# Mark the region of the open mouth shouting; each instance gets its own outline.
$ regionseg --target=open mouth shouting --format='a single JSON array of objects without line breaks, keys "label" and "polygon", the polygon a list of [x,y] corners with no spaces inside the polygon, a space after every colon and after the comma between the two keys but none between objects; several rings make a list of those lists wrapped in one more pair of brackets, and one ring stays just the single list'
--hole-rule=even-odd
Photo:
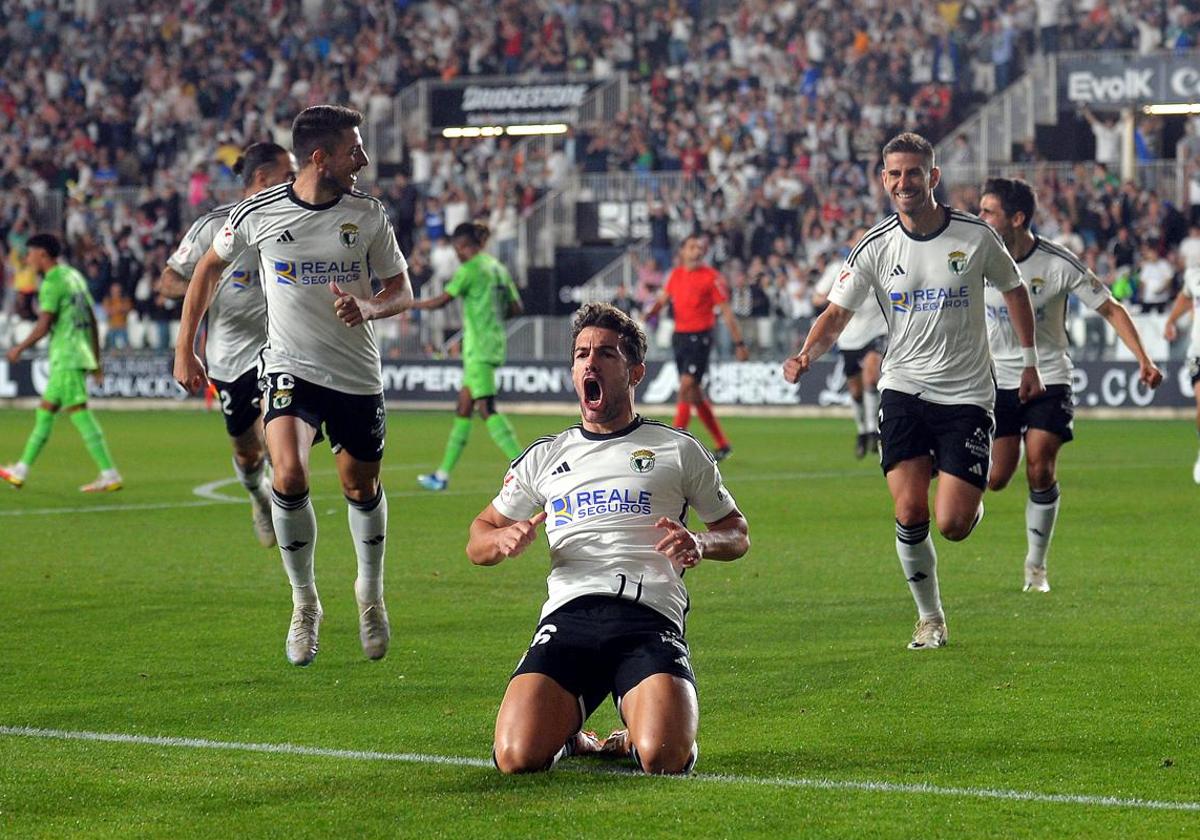
[{"label": "open mouth shouting", "polygon": [[593,373],[588,372],[583,375],[582,383],[583,387],[583,403],[585,408],[591,411],[595,411],[599,410],[603,403],[604,389],[601,380]]}]

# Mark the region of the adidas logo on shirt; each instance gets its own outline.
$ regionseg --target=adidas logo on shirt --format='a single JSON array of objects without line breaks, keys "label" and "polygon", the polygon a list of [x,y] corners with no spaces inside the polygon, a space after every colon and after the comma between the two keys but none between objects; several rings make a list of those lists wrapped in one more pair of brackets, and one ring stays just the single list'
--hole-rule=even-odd
[{"label": "adidas logo on shirt", "polygon": [[285,229],[285,230],[275,241],[278,243],[291,243],[296,241],[294,236],[289,232],[291,231]]},{"label": "adidas logo on shirt", "polygon": [[552,471],[552,475],[556,475],[563,474],[570,472],[570,467],[566,461],[564,461],[556,468]]},{"label": "adidas logo on shirt", "polygon": [[906,273],[902,266],[896,265],[892,271],[890,275],[894,277],[899,276],[904,276]]}]

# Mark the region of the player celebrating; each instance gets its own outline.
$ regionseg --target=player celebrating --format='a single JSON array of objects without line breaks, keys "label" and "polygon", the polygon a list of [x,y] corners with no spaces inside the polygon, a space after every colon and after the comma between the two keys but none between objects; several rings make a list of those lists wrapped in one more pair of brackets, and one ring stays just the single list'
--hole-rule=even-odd
[{"label": "player celebrating", "polygon": [[[857,430],[855,456],[861,460],[868,451],[878,452],[878,425],[879,394],[878,389],[883,354],[886,348],[888,327],[882,309],[873,305],[864,305],[857,310],[837,340],[847,386],[852,401]],[[813,303],[817,306],[824,305],[835,281],[843,269],[837,262],[832,262],[819,279],[814,292]],[[855,230],[850,241],[851,250],[860,241],[865,231]]]},{"label": "player celebrating", "polygon": [[115,467],[101,428],[87,405],[86,375],[90,372],[98,382],[102,377],[98,332],[87,282],[80,272],[60,260],[62,248],[59,238],[42,232],[28,238],[26,259],[28,267],[44,276],[38,294],[39,318],[31,332],[7,352],[8,362],[15,363],[23,352],[50,333],[49,361],[50,375],[35,414],[35,422],[18,463],[0,469],[0,477],[18,490],[24,485],[31,467],[49,438],[57,411],[64,407],[101,473],[96,480],[79,488],[84,492],[103,492],[121,490],[123,481]]},{"label": "player celebrating", "polygon": [[[314,579],[316,516],[309,497],[308,460],[311,446],[327,435],[334,452],[340,481],[349,505],[349,524],[359,565],[355,588],[360,616],[360,637],[365,655],[376,660],[386,655],[390,633],[383,597],[383,564],[388,509],[379,479],[386,424],[379,350],[369,321],[403,312],[413,298],[406,263],[381,202],[354,190],[358,172],[369,163],[359,131],[362,115],[346,107],[322,105],[304,109],[293,122],[293,148],[301,168],[294,182],[264,190],[236,206],[196,268],[184,302],[175,363],[175,378],[193,393],[207,385],[204,368],[192,349],[197,327],[223,271],[247,249],[257,249],[267,304],[267,342],[262,353],[266,405],[265,436],[273,468],[272,519],[292,590],[294,609],[285,649],[290,662],[306,666],[317,654],[319,624],[323,614]],[[380,277],[381,291],[372,297],[369,271]]]},{"label": "player celebrating", "polygon": [[[634,390],[645,374],[646,337],[634,321],[611,305],[594,303],[580,308],[573,325],[573,380],[583,422],[562,433],[537,440],[512,465],[497,496],[472,523],[466,554],[477,565],[493,565],[522,553],[535,539],[538,525],[545,522],[552,566],[539,626],[506,691],[496,721],[494,760],[503,773],[548,770],[561,756],[602,747],[580,727],[610,692],[628,729],[612,736],[605,752],[630,755],[648,773],[687,773],[695,763],[698,705],[683,626],[690,600],[681,578],[703,558],[734,561],[749,549],[748,524],[725,489],[712,456],[692,436],[634,414]],[[705,533],[686,530],[689,506],[708,524]]]},{"label": "player celebrating", "polygon": [[466,222],[457,226],[452,235],[452,245],[461,265],[444,292],[433,298],[415,301],[411,308],[431,310],[443,307],[456,297],[462,299],[464,331],[462,344],[463,384],[459,392],[456,415],[440,467],[433,473],[418,476],[418,482],[426,489],[438,491],[447,489],[449,477],[469,439],[472,414],[476,412],[483,418],[488,432],[509,461],[515,459],[521,450],[511,423],[506,416],[495,409],[496,369],[504,363],[506,355],[506,336],[504,321],[520,314],[522,310],[519,294],[505,266],[483,250],[491,233],[484,224]]},{"label": "player celebrating", "polygon": [[1020,400],[1028,400],[1043,392],[1034,345],[1034,320],[1029,297],[1014,263],[994,231],[976,216],[937,204],[933,192],[940,180],[932,146],[920,135],[902,132],[883,147],[882,184],[898,212],[870,229],[850,255],[830,294],[830,304],[814,324],[799,353],[784,362],[784,376],[794,383],[834,343],[860,305],[878,305],[887,313],[890,345],[881,375],[881,463],[894,502],[897,552],[920,616],[909,649],[934,649],[946,644],[947,632],[936,572],[936,554],[930,534],[929,486],[935,465],[941,473],[934,503],[938,529],[950,541],[966,539],[983,515],[982,495],[987,483],[995,397],[983,304],[985,278],[1002,292],[1021,346]]},{"label": "player celebrating", "polygon": [[679,391],[674,426],[680,429],[687,429],[693,407],[715,442],[714,456],[719,462],[731,454],[732,448],[721,427],[703,390],[702,382],[707,372],[711,350],[711,332],[715,324],[715,312],[719,311],[735,343],[735,354],[740,362],[750,357],[729,303],[724,280],[715,269],[701,262],[707,247],[703,235],[692,234],[685,239],[680,250],[680,264],[673,269],[655,301],[643,315],[643,320],[652,319],[670,300],[675,322],[675,330],[672,341],[679,378]]},{"label": "player celebrating", "polygon": [[1029,498],[1026,504],[1027,553],[1024,565],[1025,591],[1049,592],[1045,560],[1059,509],[1060,492],[1056,477],[1056,461],[1061,446],[1073,439],[1073,405],[1069,343],[1065,325],[1067,295],[1073,294],[1108,321],[1139,362],[1139,379],[1146,387],[1157,388],[1163,377],[1148,356],[1128,312],[1090,270],[1067,249],[1033,235],[1030,226],[1036,211],[1036,197],[1030,185],[1019,179],[994,178],[986,181],[980,203],[980,217],[995,229],[1018,266],[1034,306],[1039,367],[1046,387],[1045,394],[1023,403],[1018,396],[1022,364],[1021,349],[1003,296],[990,286],[985,292],[987,324],[996,377],[995,438],[989,488],[995,491],[1005,488],[1016,470],[1024,439]]},{"label": "player celebrating", "polygon": [[[259,541],[265,546],[276,545],[271,513],[270,483],[266,473],[265,446],[257,368],[258,355],[266,341],[266,308],[256,253],[248,249],[223,270],[208,309],[205,357],[208,376],[217,388],[227,432],[233,447],[233,468],[239,480],[251,496],[253,525]],[[207,252],[234,205],[220,206],[197,220],[167,262],[160,279],[160,287],[170,296],[182,297],[199,260]],[[285,148],[273,143],[256,143],[248,147],[235,166],[245,188],[243,198],[247,199],[263,190],[295,179],[295,159]]]},{"label": "player celebrating", "polygon": [[[1192,310],[1191,334],[1188,352],[1188,371],[1192,385],[1197,408],[1196,423],[1200,434],[1200,224],[1193,224],[1187,237],[1181,241],[1178,251],[1183,269],[1183,285],[1166,320],[1164,336],[1168,341],[1175,341],[1179,335],[1176,323],[1187,311]],[[1200,485],[1200,454],[1193,465],[1193,480]]]}]

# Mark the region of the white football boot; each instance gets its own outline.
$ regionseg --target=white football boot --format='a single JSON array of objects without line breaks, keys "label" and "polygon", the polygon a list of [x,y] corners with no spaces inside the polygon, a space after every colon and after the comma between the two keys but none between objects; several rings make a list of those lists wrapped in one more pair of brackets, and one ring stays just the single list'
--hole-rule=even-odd
[{"label": "white football boot", "polygon": [[1047,572],[1045,566],[1037,566],[1025,563],[1025,581],[1023,591],[1050,592],[1050,587],[1047,577]]},{"label": "white football boot", "polygon": [[925,650],[943,647],[947,643],[948,633],[944,618],[919,619],[908,647],[913,650]]},{"label": "white football boot", "polygon": [[378,660],[387,655],[390,639],[390,627],[384,600],[381,598],[373,602],[358,602],[359,611],[360,639],[364,653],[370,660]]},{"label": "white football boot", "polygon": [[294,606],[291,623],[286,641],[286,656],[293,665],[305,666],[311,663],[317,654],[319,644],[318,640],[319,626],[324,613],[319,602],[311,605]]}]

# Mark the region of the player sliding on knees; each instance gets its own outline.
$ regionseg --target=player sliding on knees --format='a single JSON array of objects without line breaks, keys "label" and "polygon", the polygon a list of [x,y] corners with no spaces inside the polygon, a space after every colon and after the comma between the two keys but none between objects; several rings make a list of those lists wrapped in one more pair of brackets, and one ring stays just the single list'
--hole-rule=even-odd
[{"label": "player sliding on knees", "polygon": [[1024,441],[1029,498],[1026,504],[1027,553],[1024,564],[1024,591],[1049,592],[1046,559],[1061,500],[1055,468],[1060,447],[1073,439],[1074,406],[1071,385],[1072,364],[1068,355],[1069,339],[1065,328],[1067,296],[1073,294],[1108,321],[1139,362],[1139,381],[1148,388],[1157,388],[1164,376],[1147,355],[1130,315],[1099,280],[1071,251],[1038,237],[1030,231],[1037,205],[1035,193],[1025,181],[996,178],[986,181],[980,203],[980,217],[995,229],[1019,267],[1023,283],[1029,288],[1036,317],[1036,346],[1046,391],[1041,396],[1022,403],[1018,396],[1022,362],[1021,348],[1003,296],[990,286],[986,291],[988,334],[996,371],[996,429],[989,488],[995,492],[1006,487],[1016,470]]},{"label": "player sliding on knees", "polygon": [[983,516],[982,495],[987,484],[995,396],[984,312],[985,279],[1002,293],[1021,347],[1019,400],[1031,400],[1043,392],[1034,345],[1034,321],[1029,296],[1013,261],[995,232],[976,216],[937,204],[933,192],[940,180],[932,145],[922,136],[903,132],[884,146],[882,183],[897,212],[871,228],[851,253],[829,296],[830,304],[814,324],[799,353],[784,362],[784,378],[794,383],[832,346],[859,306],[879,306],[888,320],[889,340],[880,381],[881,463],[894,504],[897,553],[919,614],[909,649],[925,650],[943,647],[948,637],[936,570],[936,554],[930,534],[929,490],[934,467],[940,471],[934,506],[939,531],[950,541],[965,540]]},{"label": "player sliding on knees", "polygon": [[[267,340],[262,356],[266,406],[265,436],[273,468],[272,519],[292,592],[293,614],[285,645],[288,661],[307,666],[317,654],[319,626],[323,613],[313,574],[318,521],[309,495],[309,458],[311,446],[328,436],[348,508],[349,528],[357,558],[356,596],[362,649],[368,658],[381,659],[388,651],[390,628],[383,598],[383,565],[387,531],[387,503],[379,480],[386,428],[380,355],[370,321],[404,312],[413,299],[406,262],[381,202],[353,189],[359,171],[369,163],[359,132],[362,115],[347,107],[320,105],[303,110],[293,122],[293,149],[301,167],[295,181],[265,190],[236,206],[195,270],[184,301],[174,369],[175,379],[195,394],[208,385],[203,365],[192,350],[196,331],[224,269],[247,250],[257,250],[267,302]],[[382,289],[372,296],[371,272],[379,278]]]},{"label": "player sliding on knees", "polygon": [[[223,270],[208,310],[204,353],[207,375],[217,388],[227,433],[232,443],[234,472],[251,497],[253,526],[259,541],[265,546],[276,545],[271,509],[270,480],[268,476],[257,365],[260,352],[266,342],[266,306],[257,255],[247,250]],[[220,206],[197,220],[168,260],[160,279],[160,287],[168,297],[183,297],[196,266],[209,249],[235,204]],[[295,179],[296,161],[290,152],[275,143],[255,143],[247,148],[234,167],[244,183],[243,199],[248,199],[266,189]]]},{"label": "player sliding on knees", "polygon": [[[582,422],[559,434],[538,439],[511,465],[498,495],[471,524],[467,553],[473,564],[489,566],[524,553],[544,524],[551,558],[548,592],[533,639],[510,681],[497,716],[493,756],[502,773],[546,771],[564,756],[584,753],[629,756],[647,773],[688,773],[695,764],[699,709],[683,624],[690,601],[682,577],[703,559],[735,560],[749,549],[748,525],[722,482],[715,459],[689,434],[641,417],[634,410],[634,391],[645,375],[646,337],[637,323],[609,304],[588,304],[580,309],[573,324],[573,382],[579,398]],[[626,728],[602,742],[582,729],[587,717],[611,694]],[[706,531],[691,531],[682,517],[692,508],[708,526]]]}]

